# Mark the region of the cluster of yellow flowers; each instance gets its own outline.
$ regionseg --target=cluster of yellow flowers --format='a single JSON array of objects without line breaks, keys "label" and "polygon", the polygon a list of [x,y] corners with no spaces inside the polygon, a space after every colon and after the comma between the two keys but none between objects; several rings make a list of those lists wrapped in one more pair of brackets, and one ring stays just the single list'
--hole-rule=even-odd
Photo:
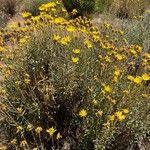
[{"label": "cluster of yellow flowers", "polygon": [[150,79],[150,74],[145,73],[141,76],[138,76],[134,77],[130,75],[127,76],[129,77],[127,77],[130,81],[140,85],[143,81],[149,81]]}]

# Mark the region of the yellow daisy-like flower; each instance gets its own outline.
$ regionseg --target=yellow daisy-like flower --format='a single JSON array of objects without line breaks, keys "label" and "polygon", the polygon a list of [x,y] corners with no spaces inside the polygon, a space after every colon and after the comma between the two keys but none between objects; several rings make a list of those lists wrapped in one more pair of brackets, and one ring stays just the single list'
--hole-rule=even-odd
[{"label": "yellow daisy-like flower", "polygon": [[124,111],[122,112],[126,114],[129,113],[129,109],[125,108],[121,110]]},{"label": "yellow daisy-like flower", "polygon": [[119,76],[121,74],[121,70],[118,68],[116,68],[114,72],[115,77],[116,76]]},{"label": "yellow daisy-like flower", "polygon": [[98,103],[96,99],[93,99],[92,102],[92,104],[96,106]]},{"label": "yellow daisy-like flower", "polygon": [[39,134],[43,129],[41,128],[43,127],[37,127],[35,130],[35,132]]},{"label": "yellow daisy-like flower", "polygon": [[125,119],[126,117],[127,116],[123,115],[122,111],[119,111],[115,113],[115,114],[119,121],[121,121]]},{"label": "yellow daisy-like flower", "polygon": [[109,118],[110,121],[114,121],[115,119],[115,115],[110,115]]},{"label": "yellow daisy-like flower", "polygon": [[46,4],[42,4],[39,8],[40,11],[47,11],[52,8],[56,7],[56,3],[54,2],[50,2]]},{"label": "yellow daisy-like flower", "polygon": [[108,85],[105,85],[104,88],[104,92],[112,93],[110,92],[112,92],[112,88]]},{"label": "yellow daisy-like flower", "polygon": [[27,78],[23,80],[25,81],[24,82],[27,84],[29,84],[31,80]]},{"label": "yellow daisy-like flower", "polygon": [[54,35],[53,38],[54,41],[57,41],[61,39],[62,38],[58,35]]},{"label": "yellow daisy-like flower", "polygon": [[107,121],[107,122],[103,124],[105,128],[109,129],[110,127],[110,122]]},{"label": "yellow daisy-like flower", "polygon": [[20,44],[26,43],[27,39],[25,38],[21,38],[19,41]]},{"label": "yellow daisy-like flower", "polygon": [[84,44],[88,49],[92,48],[92,44],[89,40],[85,40],[84,43]]},{"label": "yellow daisy-like flower", "polygon": [[18,26],[16,24],[12,24],[8,26],[9,28],[16,29]]},{"label": "yellow daisy-like flower", "polygon": [[2,52],[6,49],[4,47],[0,46],[0,52]]},{"label": "yellow daisy-like flower", "polygon": [[48,129],[47,128],[46,132],[49,133],[50,137],[51,136],[57,131],[53,128],[55,127],[52,127]]},{"label": "yellow daisy-like flower", "polygon": [[99,117],[101,117],[103,115],[103,111],[98,110],[100,111],[96,112],[96,116]]},{"label": "yellow daisy-like flower", "polygon": [[73,15],[76,15],[78,13],[77,9],[73,9],[72,12]]},{"label": "yellow daisy-like flower", "polygon": [[73,53],[75,54],[79,54],[80,53],[80,49],[76,48],[77,49],[73,49]]},{"label": "yellow daisy-like flower", "polygon": [[14,139],[9,142],[14,145],[17,144],[17,139]]},{"label": "yellow daisy-like flower", "polygon": [[56,137],[57,141],[58,139],[62,138],[62,135],[58,132]]},{"label": "yellow daisy-like flower", "polygon": [[124,59],[124,56],[120,54],[116,54],[115,56],[118,61],[120,61]]},{"label": "yellow daisy-like flower", "polygon": [[69,32],[74,32],[75,31],[75,27],[73,26],[69,26],[65,29]]},{"label": "yellow daisy-like flower", "polygon": [[33,127],[33,125],[32,124],[28,124],[27,126],[27,130],[31,131]]},{"label": "yellow daisy-like flower", "polygon": [[77,57],[72,57],[72,62],[74,63],[78,63],[79,62],[79,58]]},{"label": "yellow daisy-like flower", "polygon": [[87,116],[87,111],[85,109],[81,109],[79,113],[79,115],[82,119],[83,118]]},{"label": "yellow daisy-like flower", "polygon": [[71,38],[68,36],[64,37],[63,37],[60,42],[62,45],[67,45],[71,42]]},{"label": "yellow daisy-like flower", "polygon": [[134,83],[139,84],[141,84],[142,80],[142,77],[138,76],[139,77],[134,78],[133,82],[134,80]]},{"label": "yellow daisy-like flower", "polygon": [[66,20],[65,19],[61,17],[58,17],[54,19],[54,23],[59,24],[66,22]]},{"label": "yellow daisy-like flower", "polygon": [[134,77],[130,75],[128,75],[127,78],[128,80],[133,81],[134,79]]},{"label": "yellow daisy-like flower", "polygon": [[21,14],[23,18],[26,18],[31,16],[33,15],[29,12],[24,12]]},{"label": "yellow daisy-like flower", "polygon": [[150,80],[150,75],[147,74],[143,74],[142,77],[143,80],[146,81]]},{"label": "yellow daisy-like flower", "polygon": [[28,145],[26,140],[24,140],[20,142],[20,147],[26,147]]},{"label": "yellow daisy-like flower", "polygon": [[17,126],[17,130],[16,133],[18,133],[22,131],[23,129],[23,127],[21,126]]},{"label": "yellow daisy-like flower", "polygon": [[18,113],[22,113],[23,109],[20,107],[18,107],[17,110]]}]

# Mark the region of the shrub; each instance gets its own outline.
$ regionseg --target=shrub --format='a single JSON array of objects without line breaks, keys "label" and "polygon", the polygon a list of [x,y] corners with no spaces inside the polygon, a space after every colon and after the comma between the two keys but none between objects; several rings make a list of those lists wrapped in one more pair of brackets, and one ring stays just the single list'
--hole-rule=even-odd
[{"label": "shrub", "polygon": [[142,46],[143,46],[146,51],[149,51],[150,47],[149,42],[150,37],[149,36],[150,29],[149,27],[150,15],[149,11],[147,11],[141,16],[135,16],[133,20],[131,21],[130,22],[125,28],[126,28],[126,36],[130,43],[133,44],[138,44]]},{"label": "shrub", "polygon": [[41,4],[46,3],[47,3],[51,0],[31,0],[33,1],[29,0],[24,0],[24,10],[32,13],[33,15],[37,15],[39,12],[38,8]]},{"label": "shrub", "polygon": [[[5,79],[0,90],[1,100],[1,114],[4,119],[1,123],[1,127],[8,133],[8,145],[10,149],[61,149],[68,145],[68,149],[94,149],[98,150],[105,149],[106,145],[116,136],[120,135],[120,133],[127,133],[132,137],[144,136],[149,130],[149,88],[148,84],[150,77],[148,72],[149,68],[148,64],[150,58],[149,53],[142,51],[142,47],[135,45],[129,45],[127,41],[124,37],[124,32],[114,28],[108,23],[103,24],[100,31],[95,27],[91,23],[86,17],[80,17],[69,21],[57,15],[67,16],[66,10],[61,8],[62,4],[51,2],[43,5],[39,8],[42,12],[37,16],[33,17],[28,13],[22,15],[27,18],[24,24],[16,24],[1,30],[0,45],[0,56],[3,65],[0,66],[2,70],[2,74]],[[142,54],[142,61],[139,72],[136,67],[137,58]],[[129,69],[132,69],[133,73],[129,75]]]},{"label": "shrub", "polygon": [[[92,0],[74,0],[66,1],[68,0],[63,0],[64,5],[67,10],[72,17],[81,16],[87,15],[93,12],[95,8],[95,0],[91,1]],[[75,8],[77,11],[78,12],[74,14],[74,12],[72,15],[72,12]]]},{"label": "shrub", "polygon": [[105,11],[108,11],[110,6],[111,6],[112,2],[112,0],[96,0],[96,4],[95,9],[96,12],[100,12],[101,13]]},{"label": "shrub", "polygon": [[20,8],[18,7],[22,6],[19,4],[23,1],[21,0],[0,0],[1,6],[0,5],[0,10],[4,12],[8,15],[12,16],[16,14],[19,10]]},{"label": "shrub", "polygon": [[142,15],[147,8],[149,7],[150,3],[149,1],[145,0],[138,0],[140,1],[134,0],[128,0],[130,1],[122,0],[123,1],[118,0],[114,0],[111,6],[110,11],[112,13],[116,14],[118,17],[123,18],[129,18],[127,17],[131,18],[136,15]]}]

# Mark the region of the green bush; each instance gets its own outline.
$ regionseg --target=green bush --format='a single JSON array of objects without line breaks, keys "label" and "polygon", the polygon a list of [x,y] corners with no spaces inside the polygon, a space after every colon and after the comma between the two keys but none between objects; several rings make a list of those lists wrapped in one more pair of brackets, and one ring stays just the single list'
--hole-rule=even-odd
[{"label": "green bush", "polygon": [[[70,1],[66,0],[63,0],[64,5],[67,10],[70,14],[71,16],[78,16],[82,16],[87,15],[93,12],[95,8],[95,0],[90,1],[92,0],[68,0]],[[76,9],[77,10],[77,14],[73,15],[75,14],[72,15],[71,14],[71,12],[74,10],[72,9]]]},{"label": "green bush", "polygon": [[129,22],[125,27],[126,32],[126,36],[130,43],[133,44],[138,44],[144,47],[145,50],[148,51],[150,50],[150,41],[149,43],[150,37],[150,29],[149,25],[150,17],[150,12],[148,11],[147,11],[142,15],[144,16],[135,16],[133,20],[129,21]]},{"label": "green bush", "polygon": [[95,11],[101,13],[105,11],[108,11],[110,6],[111,6],[112,0],[96,0],[96,2]]}]

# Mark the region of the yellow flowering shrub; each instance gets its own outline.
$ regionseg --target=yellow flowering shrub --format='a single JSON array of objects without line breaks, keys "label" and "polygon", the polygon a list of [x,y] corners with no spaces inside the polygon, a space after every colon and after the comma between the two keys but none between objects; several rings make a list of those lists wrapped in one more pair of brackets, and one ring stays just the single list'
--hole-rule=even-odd
[{"label": "yellow flowering shrub", "polygon": [[[150,77],[149,70],[149,53],[145,52],[141,46],[137,45],[130,45],[124,38],[124,31],[115,28],[110,24],[106,22],[102,25],[100,30],[92,24],[90,20],[84,17],[67,20],[68,15],[58,0],[50,3],[39,6],[40,14],[37,16],[28,15],[27,11],[24,15],[26,19],[23,23],[17,23],[15,28],[8,26],[0,30],[0,62],[1,74],[4,79],[0,88],[1,106],[1,114],[4,118],[1,123],[3,128],[9,135],[7,139],[9,144],[10,149],[20,148],[48,150],[49,149],[61,149],[67,140],[72,141],[68,144],[74,149],[95,149],[99,150],[104,149],[111,139],[118,135],[124,130],[129,130],[134,137],[146,134],[149,130],[149,113],[150,104],[149,100],[150,92],[149,81]],[[141,59],[140,67],[137,67],[137,61],[140,55]]]}]

